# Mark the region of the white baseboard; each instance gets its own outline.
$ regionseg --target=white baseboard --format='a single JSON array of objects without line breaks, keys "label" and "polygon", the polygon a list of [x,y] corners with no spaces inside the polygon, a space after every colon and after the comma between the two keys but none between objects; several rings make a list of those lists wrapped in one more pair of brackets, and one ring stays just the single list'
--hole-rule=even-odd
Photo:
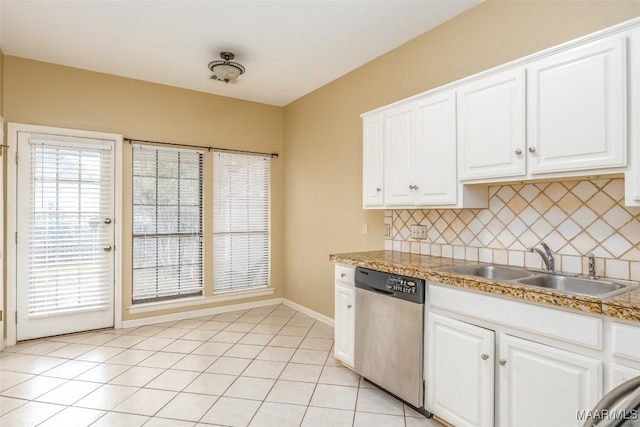
[{"label": "white baseboard", "polygon": [[[137,319],[122,321],[122,328],[128,328],[149,325],[171,321],[182,320],[204,316],[212,315],[239,310],[243,310],[279,304],[284,303],[283,298],[273,298],[254,302],[229,305],[204,309],[188,311],[158,316],[148,317]],[[307,312],[300,310],[307,314]]]},{"label": "white baseboard", "polygon": [[283,297],[282,303],[296,310],[328,325],[334,328],[334,320],[328,317],[310,309],[287,299]]}]

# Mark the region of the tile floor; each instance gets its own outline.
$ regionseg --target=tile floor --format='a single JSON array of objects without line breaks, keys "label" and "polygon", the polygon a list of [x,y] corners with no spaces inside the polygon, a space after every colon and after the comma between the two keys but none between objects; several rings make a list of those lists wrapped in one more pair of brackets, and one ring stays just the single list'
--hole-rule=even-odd
[{"label": "tile floor", "polygon": [[406,427],[439,425],[368,384],[332,357],[333,329],[285,305],[264,307],[128,329],[96,331],[20,343],[0,353],[0,426],[154,426],[319,426]]}]

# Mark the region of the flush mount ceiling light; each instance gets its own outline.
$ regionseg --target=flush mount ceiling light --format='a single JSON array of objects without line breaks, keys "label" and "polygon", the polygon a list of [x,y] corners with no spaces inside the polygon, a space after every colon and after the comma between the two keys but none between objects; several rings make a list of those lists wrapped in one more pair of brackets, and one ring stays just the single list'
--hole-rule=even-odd
[{"label": "flush mount ceiling light", "polygon": [[245,72],[245,67],[236,62],[231,62],[234,58],[234,54],[230,52],[221,52],[220,55],[222,60],[211,61],[208,65],[208,67],[213,73],[210,79],[223,81],[227,83],[235,81],[239,76]]}]

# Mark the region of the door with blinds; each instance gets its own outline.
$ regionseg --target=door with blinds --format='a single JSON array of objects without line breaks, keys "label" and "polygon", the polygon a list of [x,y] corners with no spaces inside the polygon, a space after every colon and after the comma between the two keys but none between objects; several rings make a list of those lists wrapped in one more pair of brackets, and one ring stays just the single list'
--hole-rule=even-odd
[{"label": "door with blinds", "polygon": [[17,230],[17,339],[22,340],[114,326],[114,150],[113,141],[20,132],[18,137]]}]

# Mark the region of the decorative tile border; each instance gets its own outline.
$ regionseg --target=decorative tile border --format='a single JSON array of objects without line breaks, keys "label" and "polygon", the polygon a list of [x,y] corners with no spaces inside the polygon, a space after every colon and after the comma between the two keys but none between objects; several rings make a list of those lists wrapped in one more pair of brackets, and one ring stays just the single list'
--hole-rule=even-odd
[{"label": "decorative tile border", "polygon": [[[385,240],[385,250],[535,268],[543,268],[539,254],[527,252],[527,248],[534,246],[543,241],[549,245],[556,257],[556,270],[571,273],[588,273],[586,254],[593,252],[596,257],[596,272],[599,276],[617,279],[640,281],[640,207],[624,207],[624,182],[622,178],[585,181],[551,182],[513,185],[500,185],[489,187],[489,208],[482,209],[386,210],[384,221],[391,226],[391,236]],[[411,225],[427,225],[427,239],[417,240],[410,237]]]}]

